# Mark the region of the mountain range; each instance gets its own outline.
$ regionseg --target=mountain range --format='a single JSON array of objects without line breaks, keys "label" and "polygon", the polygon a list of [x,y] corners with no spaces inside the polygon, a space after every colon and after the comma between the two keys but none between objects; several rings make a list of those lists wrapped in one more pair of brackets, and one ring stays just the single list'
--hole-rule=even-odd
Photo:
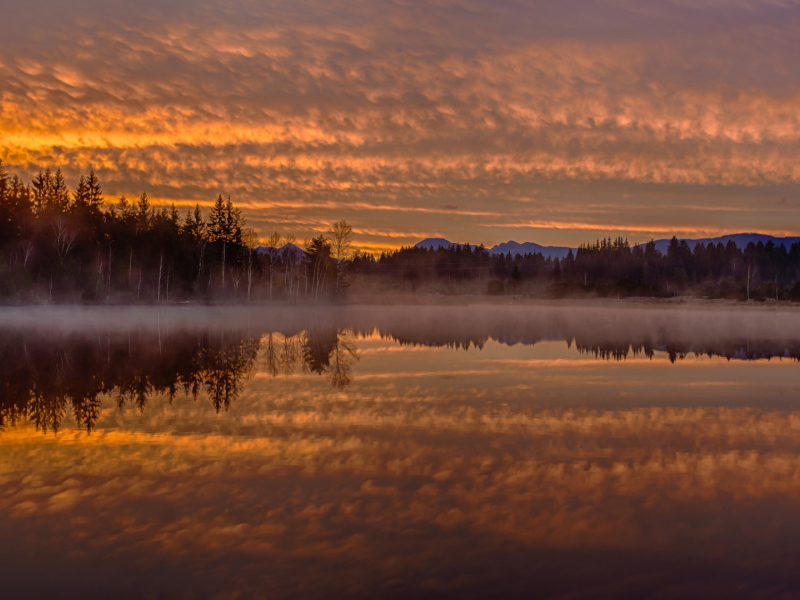
[{"label": "mountain range", "polygon": [[[782,245],[788,249],[794,243],[800,240],[798,237],[779,237],[756,233],[738,233],[712,238],[690,239],[685,240],[692,249],[698,242],[706,245],[710,242],[714,244],[720,243],[725,244],[729,241],[733,241],[740,248],[744,248],[751,242],[755,243],[772,241],[776,245]],[[571,248],[575,253],[575,248],[552,246],[544,246],[531,242],[521,243],[512,240],[488,248],[489,254],[506,254],[510,252],[513,256],[517,254],[540,253],[546,258],[564,258]],[[427,238],[417,243],[414,247],[434,249],[441,247],[449,247],[456,244],[443,238]],[[663,254],[667,252],[670,238],[655,240],[656,249]]]},{"label": "mountain range", "polygon": [[[563,259],[571,249],[567,247],[543,246],[532,242],[520,243],[510,240],[487,249],[490,254],[506,254],[511,251],[512,256],[517,254],[540,253],[547,257]],[[428,238],[417,243],[414,247],[433,249],[440,247],[446,248],[455,245],[454,243],[442,238]],[[476,245],[469,245],[474,249]]]},{"label": "mountain range", "polygon": [[[289,253],[293,254],[296,261],[305,254],[304,250],[294,244],[288,243],[276,249],[276,257],[284,258]],[[268,256],[273,249],[272,247],[259,247],[255,250],[258,255]]]},{"label": "mountain range", "polygon": [[[714,244],[720,243],[725,244],[732,240],[739,248],[744,248],[751,242],[755,243],[772,241],[776,245],[782,245],[788,249],[793,243],[800,241],[799,237],[779,237],[756,233],[738,233],[713,238],[685,239],[692,249],[698,242],[706,245],[710,242]],[[575,252],[576,248],[553,246],[545,246],[532,242],[525,242],[521,243],[511,240],[488,248],[489,254],[506,254],[510,252],[513,257],[517,254],[540,253],[546,258],[553,258],[564,259],[571,248]],[[434,249],[441,247],[450,247],[457,244],[443,238],[427,238],[417,243],[414,247]],[[283,257],[290,252],[294,255],[296,260],[305,254],[301,248],[293,244],[287,244],[277,249],[277,256]],[[664,255],[667,251],[670,238],[655,240],[656,249]],[[267,256],[272,248],[266,247],[257,247],[256,252],[261,255]],[[474,249],[476,245],[469,245]]]}]

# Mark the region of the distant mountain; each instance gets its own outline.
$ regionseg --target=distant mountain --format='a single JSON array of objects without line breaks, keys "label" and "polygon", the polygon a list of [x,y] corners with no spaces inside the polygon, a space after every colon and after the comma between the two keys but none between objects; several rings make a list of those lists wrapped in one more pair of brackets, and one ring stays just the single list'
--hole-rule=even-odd
[{"label": "distant mountain", "polygon": [[[684,239],[693,250],[698,242],[706,245],[710,242],[716,245],[718,243],[727,244],[728,241],[732,241],[742,250],[751,242],[756,244],[760,241],[765,244],[770,241],[777,245],[782,245],[788,249],[794,243],[800,241],[800,237],[779,237],[755,233],[738,233],[713,238],[689,239]],[[509,252],[514,256],[518,254],[540,253],[546,258],[555,258],[562,259],[567,256],[570,247],[544,246],[531,242],[520,243],[511,240],[488,249],[491,254],[505,254]],[[434,249],[441,247],[447,248],[457,244],[443,238],[428,238],[416,243],[415,247]],[[670,239],[655,240],[656,248],[661,254],[666,254],[669,245]],[[573,254],[577,251],[573,247]],[[681,241],[685,238],[677,238]]]},{"label": "distant mountain", "polygon": [[[293,244],[285,244],[285,245],[277,249],[276,255],[282,258],[284,257],[289,253],[293,254],[296,260],[305,255],[305,251],[299,247]],[[260,255],[267,256],[273,248],[271,247],[256,247],[256,253]]]},{"label": "distant mountain", "polygon": [[[513,257],[517,254],[536,253],[540,253],[546,258],[565,258],[570,248],[562,247],[542,246],[532,242],[519,243],[512,240],[508,242],[502,243],[488,249],[490,254],[506,254],[510,251]],[[435,249],[440,247],[447,248],[457,245],[443,238],[428,238],[417,243],[414,247],[422,248]],[[471,245],[472,249],[477,246]]]},{"label": "distant mountain", "polygon": [[519,254],[524,255],[529,253],[532,254],[540,253],[546,258],[555,258],[562,259],[566,257],[570,249],[566,247],[542,246],[532,242],[519,243],[512,240],[508,242],[499,244],[493,247],[489,250],[491,254],[506,254],[510,251],[512,256]]},{"label": "distant mountain", "polygon": [[[763,234],[753,233],[739,233],[712,238],[692,239],[684,239],[692,250],[699,242],[706,246],[709,242],[715,245],[720,242],[724,245],[729,241],[733,241],[739,249],[743,249],[751,242],[756,244],[760,241],[765,244],[770,240],[776,245],[782,245],[788,249],[792,244],[800,239],[797,237],[777,237]],[[670,239],[660,239],[655,241],[656,249],[665,255],[669,245]],[[680,241],[685,238],[679,238]]]},{"label": "distant mountain", "polygon": [[[448,248],[457,245],[456,243],[452,242],[443,238],[427,238],[417,243],[414,247],[418,248],[437,249],[440,247],[444,248]],[[472,248],[475,248],[475,245],[471,245]]]}]

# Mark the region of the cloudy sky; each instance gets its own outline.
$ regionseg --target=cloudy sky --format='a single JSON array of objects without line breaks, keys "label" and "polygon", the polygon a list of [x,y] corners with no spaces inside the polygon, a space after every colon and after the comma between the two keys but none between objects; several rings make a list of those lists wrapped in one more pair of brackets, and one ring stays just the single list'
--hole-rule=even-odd
[{"label": "cloudy sky", "polygon": [[72,182],[91,166],[97,170],[109,201],[147,191],[158,203],[210,204],[220,192],[242,205],[250,225],[264,236],[274,230],[307,238],[342,217],[352,221],[362,248],[377,249],[412,243],[427,235],[490,245],[507,240],[572,245],[600,236],[621,234],[637,241],[672,235],[695,236],[750,231],[789,235],[800,233],[800,3],[792,0],[555,1],[535,0],[143,0],[30,0],[14,3],[0,22],[0,156],[11,171],[30,179],[39,168],[61,166]]}]

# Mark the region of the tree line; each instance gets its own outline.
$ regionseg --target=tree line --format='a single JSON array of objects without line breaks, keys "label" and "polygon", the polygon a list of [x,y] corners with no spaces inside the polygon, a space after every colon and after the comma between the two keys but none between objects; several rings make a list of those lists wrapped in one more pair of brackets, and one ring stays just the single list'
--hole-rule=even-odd
[{"label": "tree line", "polygon": [[334,224],[329,231],[303,243],[302,249],[294,245],[294,236],[271,235],[265,248],[259,248],[259,239],[230,197],[219,195],[206,217],[199,204],[181,216],[175,205],[160,208],[152,205],[146,192],[134,200],[121,195],[114,203],[106,199],[95,171],[81,177],[73,190],[69,190],[61,169],[40,171],[28,185],[17,175],[11,177],[0,160],[0,299],[7,302],[172,302],[189,300],[218,301],[246,301],[282,299],[316,301],[343,297],[347,289],[346,267],[352,253],[353,229],[345,220]]},{"label": "tree line", "polygon": [[562,259],[546,257],[539,253],[515,254],[492,254],[482,245],[458,244],[439,248],[407,247],[382,253],[378,258],[359,252],[350,266],[353,276],[379,283],[377,287],[408,291],[432,291],[446,293],[530,294],[545,297],[587,296],[614,297],[644,296],[667,297],[682,295],[745,300],[800,300],[800,242],[794,242],[789,248],[769,242],[750,243],[741,249],[734,242],[697,244],[692,248],[687,242],[672,238],[665,253],[658,251],[654,241],[635,245],[620,237],[603,239],[582,245]]},{"label": "tree line", "polygon": [[580,246],[561,260],[540,254],[491,254],[484,246],[458,245],[435,248],[404,247],[375,256],[355,249],[353,227],[344,220],[334,223],[327,232],[297,244],[296,236],[273,233],[260,248],[259,239],[231,199],[220,194],[206,216],[199,205],[181,215],[175,206],[154,207],[145,192],[134,201],[122,196],[114,202],[107,201],[95,171],[80,177],[73,191],[69,190],[61,169],[40,171],[29,184],[8,173],[0,160],[0,302],[160,303],[191,300],[248,302],[255,301],[316,302],[343,299],[352,287],[363,292],[412,292],[534,295],[541,297],[608,297],[689,295],[744,300],[800,300],[800,242],[787,247],[769,242],[738,248],[734,242],[690,245],[673,237],[665,254],[657,250],[654,242],[631,245],[625,238],[601,239]]}]

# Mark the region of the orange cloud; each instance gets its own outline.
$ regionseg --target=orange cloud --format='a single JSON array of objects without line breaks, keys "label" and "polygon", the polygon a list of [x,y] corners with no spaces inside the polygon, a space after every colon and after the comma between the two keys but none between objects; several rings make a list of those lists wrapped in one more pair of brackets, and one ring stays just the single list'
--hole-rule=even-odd
[{"label": "orange cloud", "polygon": [[[41,44],[18,42],[0,67],[0,155],[11,166],[30,171],[60,164],[73,179],[91,165],[99,170],[109,194],[149,192],[155,197],[207,202],[223,191],[251,206],[259,231],[278,224],[304,236],[316,231],[306,223],[347,216],[365,230],[384,231],[397,212],[400,230],[475,240],[479,233],[498,241],[513,233],[508,221],[492,221],[508,212],[533,229],[553,229],[552,240],[576,244],[584,228],[558,226],[590,203],[612,230],[648,233],[730,232],[755,226],[767,232],[787,232],[783,211],[761,212],[754,201],[775,188],[793,191],[800,185],[800,168],[794,159],[800,146],[800,92],[792,24],[798,22],[797,10],[783,6],[784,21],[777,24],[753,6],[728,6],[725,20],[712,2],[695,11],[688,22],[686,9],[678,3],[651,13],[624,1],[613,4],[620,20],[613,36],[592,24],[593,7],[577,20],[547,6],[505,6],[464,0],[452,3],[389,4],[360,2],[325,13],[325,22],[315,22],[285,6],[267,11],[251,5],[241,7],[246,19],[165,14],[155,21],[128,16],[123,21],[86,14]],[[720,188],[745,199],[716,224],[672,205],[731,208]],[[670,224],[659,228],[630,220],[631,209],[647,212],[647,222]],[[626,192],[634,186],[650,186],[634,198]],[[640,34],[642,18],[651,35]]]}]

